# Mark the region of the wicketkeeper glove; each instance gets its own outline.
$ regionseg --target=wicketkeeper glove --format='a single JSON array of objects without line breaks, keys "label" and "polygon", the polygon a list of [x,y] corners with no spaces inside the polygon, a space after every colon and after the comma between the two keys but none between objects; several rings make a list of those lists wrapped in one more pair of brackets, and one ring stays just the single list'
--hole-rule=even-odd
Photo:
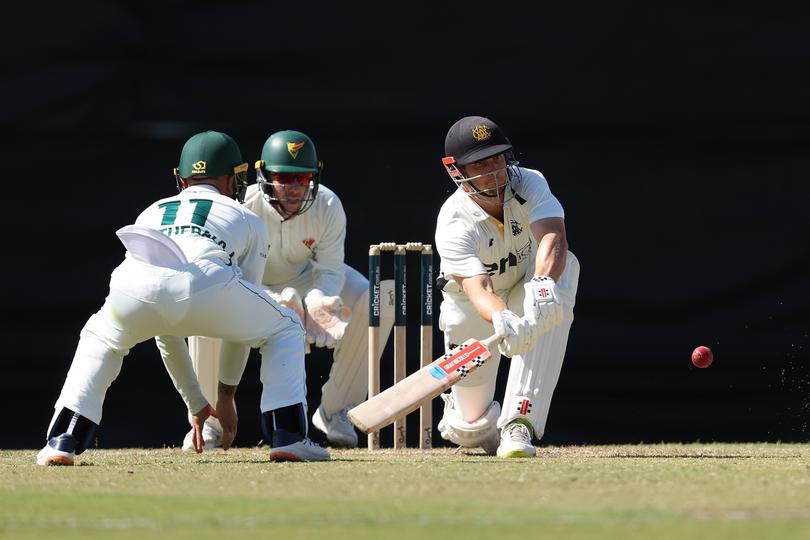
[{"label": "wicketkeeper glove", "polygon": [[525,317],[536,324],[539,334],[543,334],[563,321],[563,309],[556,290],[556,283],[552,278],[545,276],[535,276],[532,280],[524,284],[525,293],[524,302],[524,309]]},{"label": "wicketkeeper glove", "polygon": [[498,347],[499,351],[506,356],[511,357],[525,353],[534,346],[538,333],[536,323],[525,318],[521,318],[511,311],[507,310],[493,312],[492,319],[495,333],[503,338]]},{"label": "wicketkeeper glove", "polygon": [[306,295],[304,301],[307,311],[306,324],[307,342],[318,347],[334,348],[338,340],[342,338],[351,316],[351,309],[343,304],[339,296],[325,296],[323,292],[317,289],[312,289]]}]

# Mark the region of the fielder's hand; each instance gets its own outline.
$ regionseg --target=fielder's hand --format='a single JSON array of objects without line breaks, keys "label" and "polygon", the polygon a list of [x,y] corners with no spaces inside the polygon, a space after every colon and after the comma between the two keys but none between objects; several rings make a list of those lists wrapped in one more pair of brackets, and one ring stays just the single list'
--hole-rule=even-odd
[{"label": "fielder's hand", "polygon": [[538,335],[538,329],[535,323],[525,318],[520,318],[514,313],[508,310],[504,310],[492,313],[492,320],[495,331],[495,333],[503,338],[498,347],[501,354],[511,357],[525,353],[534,346]]},{"label": "fielder's hand", "polygon": [[351,309],[343,305],[342,301],[339,296],[324,296],[320,290],[313,289],[306,296],[305,301],[307,312],[306,324],[307,342],[318,347],[334,348],[338,340],[342,338],[351,316]]},{"label": "fielder's hand", "polygon": [[192,428],[192,442],[196,453],[202,453],[205,443],[203,436],[203,427],[207,418],[212,417],[217,418],[217,412],[209,403],[205,407],[196,413],[190,415],[190,419]]},{"label": "fielder's hand", "polygon": [[216,407],[216,412],[222,428],[222,448],[225,450],[229,449],[232,444],[237,432],[238,416],[235,401],[235,395],[236,387],[227,385],[220,382]]},{"label": "fielder's hand", "polygon": [[525,293],[524,302],[524,312],[527,319],[536,323],[540,334],[544,333],[563,321],[563,309],[557,294],[555,281],[551,278],[546,276],[535,276],[532,280],[524,284]]}]

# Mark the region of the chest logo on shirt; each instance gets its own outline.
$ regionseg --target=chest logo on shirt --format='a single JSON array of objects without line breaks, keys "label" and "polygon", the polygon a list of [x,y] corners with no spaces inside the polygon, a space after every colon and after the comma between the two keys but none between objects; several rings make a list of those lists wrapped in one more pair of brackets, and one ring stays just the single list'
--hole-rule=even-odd
[{"label": "chest logo on shirt", "polygon": [[504,274],[510,267],[516,267],[530,255],[531,251],[531,241],[527,241],[527,243],[522,247],[518,249],[516,254],[511,252],[505,257],[501,258],[498,262],[488,263],[483,263],[489,275],[491,276]]},{"label": "chest logo on shirt", "polygon": [[287,148],[289,153],[293,159],[296,159],[299,152],[305,144],[304,140],[301,142],[287,142]]},{"label": "chest logo on shirt", "polygon": [[472,132],[473,138],[477,141],[482,142],[487,140],[491,138],[492,134],[490,128],[483,124],[473,127]]},{"label": "chest logo on shirt", "polygon": [[512,233],[513,236],[517,236],[523,232],[523,228],[521,226],[518,222],[514,220],[510,220],[510,222]]},{"label": "chest logo on shirt", "polygon": [[315,245],[316,241],[313,237],[308,237],[304,239],[303,238],[302,242],[310,251],[314,251],[313,246]]},{"label": "chest logo on shirt", "polygon": [[207,164],[205,161],[201,160],[192,164],[192,174],[196,175],[197,174],[202,174],[206,173]]}]

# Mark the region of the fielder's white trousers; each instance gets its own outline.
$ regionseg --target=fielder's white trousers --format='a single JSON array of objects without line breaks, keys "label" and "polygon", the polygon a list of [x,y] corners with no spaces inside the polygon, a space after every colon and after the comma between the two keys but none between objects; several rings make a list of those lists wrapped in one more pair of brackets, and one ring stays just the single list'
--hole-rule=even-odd
[{"label": "fielder's white trousers", "polygon": [[220,338],[234,345],[241,345],[245,358],[251,347],[259,348],[262,354],[261,377],[263,388],[260,410],[266,411],[307,401],[304,369],[303,330],[297,317],[289,310],[279,305],[262,289],[239,278],[239,270],[218,259],[203,259],[182,265],[175,269],[154,266],[128,258],[112,272],[109,294],[102,308],[88,320],[81,333],[79,343],[64,385],[55,408],[67,407],[97,423],[101,421],[103,404],[106,392],[121,370],[123,359],[134,345],[156,336],[175,336],[206,335]]},{"label": "fielder's white trousers", "polygon": [[[540,439],[544,433],[553,392],[558,381],[566,349],[569,331],[573,320],[573,313],[580,269],[579,263],[573,253],[568,252],[564,271],[557,283],[557,289],[564,311],[564,321],[541,336],[534,347],[526,354],[512,357],[498,427],[502,427],[513,420],[521,418],[533,425],[535,438]],[[500,355],[495,347],[490,360],[451,388],[455,401],[463,420],[472,423],[484,414],[494,399]],[[464,297],[451,297],[445,294],[440,310],[439,326],[444,333],[446,351],[453,344],[459,344],[470,338],[485,339],[495,332],[492,324],[480,317],[472,303]],[[523,316],[524,283],[520,281],[502,295],[509,309],[519,315]]]},{"label": "fielder's white trousers", "polygon": [[[322,387],[321,410],[330,416],[344,408],[350,408],[364,401],[368,389],[368,281],[365,276],[355,269],[344,263],[345,283],[339,295],[344,305],[352,309],[351,318],[342,339],[338,341],[334,349],[333,362],[328,379]],[[286,286],[295,288],[303,298],[312,288],[315,276],[311,268],[284,285],[275,285],[267,291],[276,298]]]}]

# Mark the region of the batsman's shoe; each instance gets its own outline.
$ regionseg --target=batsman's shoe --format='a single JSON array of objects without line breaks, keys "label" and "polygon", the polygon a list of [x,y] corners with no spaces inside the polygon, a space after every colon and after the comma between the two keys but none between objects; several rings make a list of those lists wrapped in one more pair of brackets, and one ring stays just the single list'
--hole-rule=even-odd
[{"label": "batsman's shoe", "polygon": [[73,466],[75,458],[76,438],[69,434],[64,434],[57,437],[51,438],[42,450],[38,453],[37,460],[37,465],[47,466],[51,465],[58,466]]},{"label": "batsman's shoe", "polygon": [[331,459],[329,452],[316,443],[312,441],[307,437],[303,437],[298,433],[292,433],[282,430],[275,430],[273,433],[273,440],[269,458],[273,461],[292,461],[296,462],[317,461],[330,461]]},{"label": "batsman's shoe", "polygon": [[[203,426],[203,430],[204,450],[209,450],[222,447],[222,431],[215,425],[206,421]],[[193,430],[190,430],[184,438],[182,449],[184,451],[194,451],[193,440]]]},{"label": "batsman's shoe", "polygon": [[513,421],[502,428],[500,436],[500,444],[497,449],[496,453],[498,457],[507,458],[528,457],[532,457],[536,456],[536,450],[532,443],[532,437],[530,428],[522,423]]},{"label": "batsman's shoe", "polygon": [[355,448],[358,444],[358,436],[353,425],[348,419],[347,414],[349,408],[345,408],[330,416],[329,416],[318,407],[313,415],[312,421],[312,425],[325,434],[330,444],[336,447]]}]

